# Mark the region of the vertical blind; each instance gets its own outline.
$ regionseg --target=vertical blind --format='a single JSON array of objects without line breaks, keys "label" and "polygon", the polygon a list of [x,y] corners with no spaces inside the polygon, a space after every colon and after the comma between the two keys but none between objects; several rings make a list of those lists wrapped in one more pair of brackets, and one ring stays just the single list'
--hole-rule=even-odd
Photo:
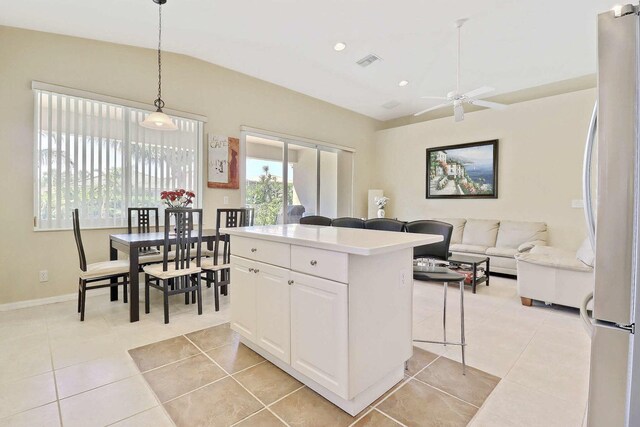
[{"label": "vertical blind", "polygon": [[172,117],[178,127],[178,131],[162,132],[146,129],[138,124],[151,112],[121,105],[41,90],[35,90],[35,159],[34,164],[35,186],[35,228],[45,230],[71,227],[71,211],[78,207],[84,225],[88,227],[126,227],[128,207],[161,207],[160,192],[167,189],[184,188],[195,192],[201,197],[201,146],[203,131],[203,122],[186,118]]}]

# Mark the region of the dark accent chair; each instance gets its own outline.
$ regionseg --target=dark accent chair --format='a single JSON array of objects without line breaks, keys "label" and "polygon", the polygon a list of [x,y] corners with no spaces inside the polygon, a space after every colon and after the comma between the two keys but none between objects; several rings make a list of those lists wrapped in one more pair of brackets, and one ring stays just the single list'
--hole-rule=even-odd
[{"label": "dark accent chair", "polygon": [[364,220],[359,218],[345,217],[333,219],[331,225],[335,227],[354,228],[364,228]]},{"label": "dark accent chair", "polygon": [[227,295],[230,281],[230,240],[228,235],[221,235],[220,228],[232,228],[244,226],[252,226],[254,219],[254,208],[225,208],[217,210],[216,217],[216,238],[213,251],[209,250],[203,250],[203,254],[208,258],[203,259],[201,266],[206,280],[207,288],[213,286],[214,290],[214,301],[215,311],[219,311],[219,294]]},{"label": "dark accent chair", "polygon": [[[159,209],[156,207],[140,207],[136,208],[128,208],[128,223],[127,230],[128,234],[137,233],[144,233],[159,232]],[[140,272],[145,265],[162,261],[162,256],[160,247],[143,247],[139,249],[139,260]]]},{"label": "dark accent chair", "polygon": [[[161,264],[154,264],[144,267],[145,277],[145,313],[150,313],[150,301],[149,288],[153,287],[162,291],[164,299],[164,324],[169,323],[169,307],[168,296],[178,294],[185,294],[185,303],[189,304],[189,296],[191,292],[192,300],[197,298],[198,315],[202,314],[202,302],[200,273],[202,230],[202,209],[165,209],[165,218],[163,259]],[[172,261],[169,257],[169,248],[173,240],[175,243],[175,256]],[[195,215],[197,215],[197,232],[195,242],[192,236]],[[175,219],[175,227],[171,226],[170,221],[172,214]],[[154,284],[151,278],[158,279]],[[171,232],[172,228],[175,229],[175,235]]]},{"label": "dark accent chair", "polygon": [[365,221],[364,226],[365,229],[378,230],[385,231],[404,232],[406,224],[405,222],[393,219],[381,218],[373,218]]},{"label": "dark accent chair", "polygon": [[[77,208],[72,211],[72,223],[74,236],[79,256],[80,269],[78,295],[78,311],[80,314],[80,320],[84,321],[85,308],[86,302],[86,290],[108,287],[117,287],[123,284],[123,299],[124,303],[128,303],[129,262],[121,260],[98,262],[87,265],[86,258],[81,236],[79,221],[79,212]],[[114,279],[113,283],[104,283],[96,285],[88,286],[90,284]]]},{"label": "dark accent chair", "polygon": [[308,225],[329,226],[333,223],[332,222],[331,218],[316,215],[312,215],[310,216],[302,217],[300,220],[300,224]]},{"label": "dark accent chair", "polygon": [[449,249],[453,228],[451,224],[440,221],[432,220],[418,220],[406,224],[406,231],[410,233],[436,234],[443,236],[443,241],[437,243],[414,247],[414,258],[432,258],[446,261],[450,254]]}]

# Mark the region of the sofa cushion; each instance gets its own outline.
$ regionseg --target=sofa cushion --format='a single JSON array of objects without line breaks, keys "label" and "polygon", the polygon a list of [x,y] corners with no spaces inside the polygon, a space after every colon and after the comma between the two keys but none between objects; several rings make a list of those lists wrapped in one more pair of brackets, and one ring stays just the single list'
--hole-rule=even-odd
[{"label": "sofa cushion", "polygon": [[587,265],[585,266],[594,267],[595,255],[591,246],[589,239],[585,239],[581,246],[578,250],[576,254],[576,259]]},{"label": "sofa cushion", "polygon": [[545,223],[539,222],[501,221],[497,236],[496,247],[504,247],[517,249],[522,244],[526,242],[539,241],[547,242],[547,227]]},{"label": "sofa cushion", "polygon": [[577,260],[573,252],[558,248],[543,246],[536,246],[530,252],[517,254],[516,259],[518,263],[523,262],[555,268],[567,270],[590,272],[594,269]]},{"label": "sofa cushion", "polygon": [[487,248],[496,246],[496,238],[500,222],[496,220],[486,220],[470,219],[466,221],[463,234],[462,244],[469,245],[484,246]]},{"label": "sofa cushion", "polygon": [[492,256],[505,257],[512,258],[518,253],[517,249],[501,247],[494,247],[486,249],[486,254]]},{"label": "sofa cushion", "polygon": [[462,243],[462,238],[465,225],[467,219],[457,218],[443,218],[435,220],[445,222],[451,224],[453,228],[451,240],[450,244],[457,244]]},{"label": "sofa cushion", "polygon": [[460,252],[480,254],[485,254],[488,248],[487,246],[477,245],[455,244],[450,244],[450,251],[455,252]]},{"label": "sofa cushion", "polygon": [[538,246],[546,246],[546,241],[538,240],[533,240],[535,241],[530,241],[523,243],[522,244],[518,246],[517,251],[520,252],[525,252],[530,251],[533,247]]}]

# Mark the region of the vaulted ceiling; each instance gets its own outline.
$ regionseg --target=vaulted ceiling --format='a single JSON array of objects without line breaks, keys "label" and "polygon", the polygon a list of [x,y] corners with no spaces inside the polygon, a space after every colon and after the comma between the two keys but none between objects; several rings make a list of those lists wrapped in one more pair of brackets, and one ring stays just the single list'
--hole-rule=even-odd
[{"label": "vaulted ceiling", "polygon": [[[196,57],[303,93],[380,120],[387,120],[408,115],[438,102],[419,99],[424,95],[443,96],[455,88],[455,56],[456,36],[454,21],[459,18],[470,18],[462,30],[461,90],[468,90],[484,85],[496,87],[496,94],[503,94],[595,73],[596,66],[596,15],[611,8],[616,0],[324,0],[169,0],[163,8],[163,45],[166,50]],[[0,5],[0,24],[137,46],[155,48],[157,41],[157,5],[150,0],[19,0],[1,0]],[[356,62],[371,52],[383,59],[363,69]],[[332,49],[336,42],[344,42],[348,47],[339,53]],[[397,85],[402,79],[410,82],[405,88]],[[391,102],[398,105],[390,109],[382,106]]]}]

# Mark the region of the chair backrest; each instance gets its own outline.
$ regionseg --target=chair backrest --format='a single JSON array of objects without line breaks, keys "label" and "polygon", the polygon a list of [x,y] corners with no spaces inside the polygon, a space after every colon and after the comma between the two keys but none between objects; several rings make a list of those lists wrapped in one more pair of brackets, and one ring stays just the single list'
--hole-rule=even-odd
[{"label": "chair backrest", "polygon": [[333,219],[331,225],[336,227],[353,228],[364,228],[364,220],[357,218],[348,217],[339,218]]},{"label": "chair backrest", "polygon": [[72,211],[72,217],[73,231],[76,244],[78,252],[80,268],[83,272],[87,270],[87,266],[85,253],[82,242],[79,221],[79,211],[77,208]]},{"label": "chair backrest", "polygon": [[365,221],[365,228],[367,229],[387,231],[405,232],[406,222],[393,219],[381,218],[373,218]]},{"label": "chair backrest", "polygon": [[[179,208],[177,209],[165,209],[165,216],[164,240],[163,253],[163,271],[167,271],[169,263],[169,253],[171,245],[171,241],[175,238],[175,257],[174,262],[176,270],[181,269],[189,268],[193,258],[195,258],[196,266],[200,267],[201,255],[202,231],[202,209],[193,209]],[[194,237],[192,236],[195,226],[194,217],[197,216],[197,229]],[[174,218],[175,225],[171,226],[171,218]]]},{"label": "chair backrest", "polygon": [[310,216],[302,217],[300,220],[300,224],[313,225],[325,226],[329,226],[333,223],[332,222],[331,218],[326,217],[317,215],[312,215]]},{"label": "chair backrest", "polygon": [[453,228],[452,224],[434,220],[418,220],[406,224],[406,232],[413,233],[433,234],[443,236],[443,241],[437,243],[414,247],[414,258],[419,257],[435,258],[436,259],[447,260],[449,255],[449,249]]},{"label": "chair backrest", "polygon": [[[214,264],[217,264],[219,255],[219,249],[221,237],[220,234],[220,228],[232,228],[246,226],[253,226],[254,222],[254,208],[222,208],[217,209],[216,218],[216,239],[214,245]],[[223,240],[223,245],[222,260],[225,264],[230,262],[230,244],[228,236],[225,236]]]},{"label": "chair backrest", "polygon": [[[131,208],[128,208],[128,233],[142,233],[159,232],[159,209],[156,207],[147,207]],[[152,218],[154,219],[152,228]]]}]

